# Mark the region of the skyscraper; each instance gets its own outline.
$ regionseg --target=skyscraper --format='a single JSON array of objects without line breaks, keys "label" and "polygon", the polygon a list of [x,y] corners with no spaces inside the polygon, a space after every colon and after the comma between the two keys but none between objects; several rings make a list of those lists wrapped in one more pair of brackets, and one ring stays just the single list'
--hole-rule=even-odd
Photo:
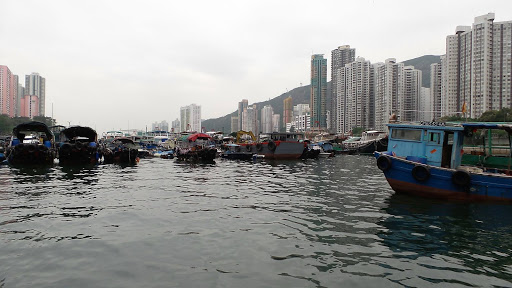
[{"label": "skyscraper", "polygon": [[12,73],[8,67],[0,64],[0,113],[8,115],[11,117],[15,117],[16,105],[16,100],[17,96],[18,84],[16,80],[16,76]]},{"label": "skyscraper", "polygon": [[[442,63],[433,63],[431,65],[430,92],[431,111],[434,111],[430,114],[429,121],[441,118],[441,103],[442,97],[441,99],[442,87]],[[444,56],[441,58],[444,59]],[[440,60],[443,61],[445,60]]]},{"label": "skyscraper", "polygon": [[327,80],[327,61],[322,54],[316,54],[311,56],[311,95],[310,99],[311,115],[311,125],[312,129],[316,130],[327,129],[326,116],[326,102]]},{"label": "skyscraper", "polygon": [[244,130],[244,124],[243,126],[244,121],[243,114],[244,110],[248,107],[248,101],[247,99],[243,99],[242,101],[238,103],[238,129],[240,130]]},{"label": "skyscraper", "polygon": [[390,58],[383,63],[378,63],[374,64],[374,89],[375,105],[375,129],[384,131],[386,127],[385,124],[389,123],[389,119],[392,114],[399,116],[400,103],[399,102],[399,87],[402,85],[401,80],[403,68],[403,63],[396,63],[396,59]]},{"label": "skyscraper", "polygon": [[512,104],[512,90],[511,86],[512,68],[510,64],[512,60],[512,21],[502,22],[494,22],[494,12],[476,17],[472,26],[458,26],[455,35],[449,35],[446,39],[446,54],[442,63],[442,108],[443,116],[450,116],[461,113],[465,103],[469,118],[478,118],[485,112],[489,110],[498,110],[504,108],[510,108]]},{"label": "skyscraper", "polygon": [[271,133],[273,130],[273,110],[272,106],[268,105],[265,105],[261,110],[261,119],[262,129],[262,133]]},{"label": "skyscraper", "polygon": [[369,112],[370,102],[373,102],[372,88],[373,84],[371,81],[372,77],[373,69],[370,62],[359,56],[354,62],[346,64],[345,67],[337,69],[337,81],[336,94],[337,100],[336,115],[338,115],[338,119],[336,119],[337,126],[335,132],[344,134],[351,132],[353,128],[357,127],[366,129],[370,127],[370,114]]},{"label": "skyscraper", "polygon": [[201,121],[201,105],[192,104],[187,106],[181,107],[180,112],[180,131],[198,132],[202,132]]},{"label": "skyscraper", "polygon": [[400,108],[399,110],[400,120],[406,122],[415,121],[419,120],[418,119],[419,102],[422,84],[422,72],[416,69],[412,66],[405,66],[401,72],[402,78],[398,81],[403,84],[399,87],[399,100]]},{"label": "skyscraper", "polygon": [[333,132],[335,132],[340,127],[338,111],[339,109],[339,105],[338,103],[341,91],[340,85],[344,84],[340,83],[341,71],[345,66],[345,65],[355,61],[355,48],[350,48],[350,44],[337,47],[339,48],[332,50],[331,55],[331,96],[330,121]]},{"label": "skyscraper", "polygon": [[293,121],[293,106],[292,97],[290,96],[283,100],[283,121],[284,125]]},{"label": "skyscraper", "polygon": [[[39,103],[38,112],[39,110],[39,116],[45,116],[45,78],[41,77],[38,73],[33,73],[30,75],[25,75],[25,95],[37,96]],[[36,116],[38,115],[33,115]]]}]

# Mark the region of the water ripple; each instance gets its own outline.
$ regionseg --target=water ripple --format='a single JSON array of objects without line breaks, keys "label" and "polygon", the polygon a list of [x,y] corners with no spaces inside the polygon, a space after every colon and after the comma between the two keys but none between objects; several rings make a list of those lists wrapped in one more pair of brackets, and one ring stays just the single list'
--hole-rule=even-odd
[{"label": "water ripple", "polygon": [[82,286],[93,287],[340,287],[462,287],[488,286],[512,287],[512,266],[509,259],[512,254],[512,234],[511,207],[503,205],[446,203],[397,195],[392,192],[372,157],[343,155],[330,159],[275,162],[271,161],[243,162],[217,160],[214,164],[196,165],[184,164],[162,159],[144,159],[137,165],[129,166],[107,165],[66,169],[58,166],[41,170],[0,167],[0,287],[73,287]]}]

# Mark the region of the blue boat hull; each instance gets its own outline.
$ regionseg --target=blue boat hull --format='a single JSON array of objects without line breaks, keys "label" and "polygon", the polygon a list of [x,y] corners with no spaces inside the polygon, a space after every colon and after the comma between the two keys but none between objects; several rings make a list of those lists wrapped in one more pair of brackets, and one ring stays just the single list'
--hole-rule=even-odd
[{"label": "blue boat hull", "polygon": [[[512,203],[512,177],[504,174],[492,173],[481,173],[465,172],[469,177],[467,185],[462,185],[453,179],[453,174],[459,170],[437,167],[419,163],[388,155],[384,155],[384,153],[375,152],[375,158],[388,157],[390,165],[386,169],[382,169],[386,178],[392,189],[398,193],[408,194],[425,197],[439,198],[468,201],[503,201]],[[429,174],[427,178],[422,175],[414,177],[413,170],[415,166],[425,167]],[[422,167],[421,171],[426,171]],[[416,178],[424,178],[419,180]]]}]

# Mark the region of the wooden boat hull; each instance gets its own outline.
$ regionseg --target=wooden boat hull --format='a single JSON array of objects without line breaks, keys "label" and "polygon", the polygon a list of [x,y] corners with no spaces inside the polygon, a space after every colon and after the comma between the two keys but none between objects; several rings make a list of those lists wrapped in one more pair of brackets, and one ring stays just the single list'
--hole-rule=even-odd
[{"label": "wooden boat hull", "polygon": [[[504,174],[477,172],[444,168],[418,163],[389,155],[383,153],[375,152],[378,166],[383,172],[391,188],[398,193],[427,197],[467,201],[495,201],[512,203],[512,177]],[[424,171],[428,171],[425,175]]]},{"label": "wooden boat hull", "polygon": [[15,146],[9,148],[7,159],[9,164],[14,165],[53,165],[56,154],[54,150],[45,146],[41,144],[19,144]]},{"label": "wooden boat hull", "polygon": [[94,164],[98,163],[99,157],[98,149],[96,145],[91,145],[88,143],[74,143],[63,143],[59,146],[58,151],[59,165],[79,165]]}]

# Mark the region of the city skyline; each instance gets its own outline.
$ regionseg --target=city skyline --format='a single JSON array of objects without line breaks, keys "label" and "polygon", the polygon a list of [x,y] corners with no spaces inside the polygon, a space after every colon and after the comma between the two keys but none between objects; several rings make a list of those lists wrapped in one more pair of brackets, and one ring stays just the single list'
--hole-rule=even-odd
[{"label": "city skyline", "polygon": [[[494,11],[497,22],[512,20],[512,4],[502,1],[452,3],[437,1],[418,3],[413,8],[404,1],[367,1],[351,4],[333,1],[322,3],[327,7],[315,16],[310,13],[310,3],[298,1],[243,3],[227,1],[222,4],[206,2],[173,4],[161,2],[143,6],[127,0],[121,7],[117,2],[103,3],[93,1],[83,4],[54,1],[47,3],[35,1],[13,1],[4,3],[0,16],[0,65],[7,65],[13,73],[21,77],[35,71],[47,78],[45,116],[53,116],[59,123],[89,126],[101,132],[114,129],[136,128],[141,129],[159,119],[179,119],[180,107],[194,103],[202,106],[203,119],[215,118],[231,113],[240,99],[251,99],[251,104],[272,98],[309,81],[311,54],[324,54],[330,66],[330,51],[345,43],[357,48],[359,54],[373,63],[396,57],[398,62],[426,55],[444,55],[446,36],[454,34],[455,26],[472,24],[474,17]],[[340,10],[353,12],[339,18]],[[25,16],[22,22],[16,11],[22,11]],[[258,13],[269,19],[262,23]],[[191,19],[188,10],[198,14]]]}]

